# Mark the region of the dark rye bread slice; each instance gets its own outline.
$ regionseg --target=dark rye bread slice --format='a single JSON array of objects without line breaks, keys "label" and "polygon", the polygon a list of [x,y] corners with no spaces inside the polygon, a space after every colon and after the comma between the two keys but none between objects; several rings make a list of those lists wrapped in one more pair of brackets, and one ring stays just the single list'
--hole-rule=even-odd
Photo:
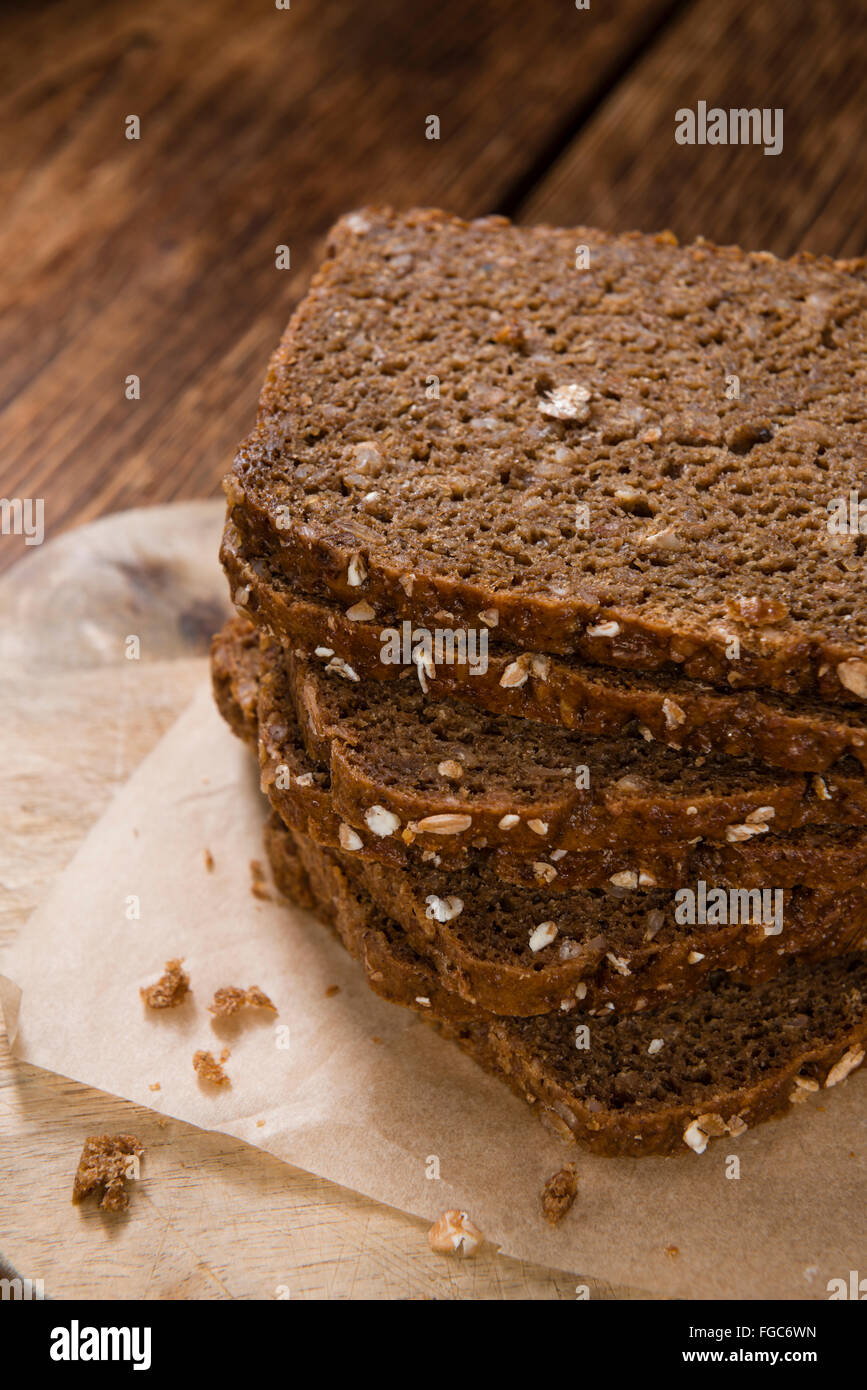
[{"label": "dark rye bread slice", "polygon": [[[759,899],[738,898],[737,920],[714,928],[677,924],[671,895],[663,891],[632,892],[607,885],[607,891],[582,889],[552,895],[543,889],[511,887],[500,882],[496,864],[481,855],[473,866],[446,874],[416,861],[387,866],[361,854],[335,850],[339,837],[314,836],[331,845],[333,860],[361,896],[370,896],[403,930],[407,941],[434,966],[440,986],[469,1003],[495,1013],[529,1016],[553,1010],[596,1009],[638,1010],[701,990],[722,969],[747,982],[765,979],[780,971],[793,954],[817,960],[859,948],[867,930],[867,890],[862,888],[829,894],[800,889],[785,894],[781,931],[771,931],[774,896],[767,899],[764,922]],[[288,823],[307,837],[313,819],[295,809]],[[557,934],[546,944],[552,926]]]},{"label": "dark rye bread slice", "polygon": [[[578,889],[552,897],[544,888],[527,889],[504,883],[487,867],[448,873],[428,868],[407,871],[344,854],[335,856],[348,881],[402,928],[412,946],[433,965],[441,982],[467,1002],[493,1014],[527,1017],[550,1012],[638,1011],[700,992],[723,970],[744,983],[756,983],[777,975],[793,956],[816,961],[861,950],[867,940],[867,887],[827,895],[800,888],[763,900],[759,889],[751,898],[742,889],[726,912],[733,920],[713,926],[679,923],[672,894],[659,890],[644,893]],[[773,917],[776,900],[781,914]]]},{"label": "dark rye bread slice", "polygon": [[[234,732],[257,750],[261,765],[263,788],[285,822],[328,848],[354,846],[359,856],[398,866],[487,864],[506,881],[531,886],[543,884],[554,893],[576,887],[625,886],[657,886],[671,888],[703,880],[723,887],[814,886],[824,891],[860,886],[867,876],[867,834],[860,830],[814,827],[782,836],[769,834],[741,842],[685,844],[674,842],[550,855],[540,847],[537,858],[528,858],[507,848],[480,850],[444,844],[436,850],[422,849],[395,836],[378,837],[365,825],[351,830],[332,807],[329,772],[310,759],[303,745],[291,701],[274,708],[272,691],[282,654],[273,643],[263,652],[258,632],[243,617],[235,617],[214,640],[212,648],[212,678],[218,707]],[[259,727],[260,677],[267,666],[272,670],[264,692],[261,738]]]},{"label": "dark rye bread slice", "polygon": [[[867,723],[863,714],[798,698],[741,691],[734,695],[672,674],[663,678],[632,671],[625,674],[574,658],[549,657],[498,645],[495,631],[477,623],[476,633],[486,632],[488,643],[486,670],[475,669],[466,661],[425,662],[419,677],[434,699],[452,696],[490,711],[562,726],[595,737],[653,737],[670,747],[742,757],[795,771],[821,772],[848,754],[867,769]],[[328,647],[364,679],[391,680],[401,676],[404,666],[382,660],[385,638],[404,627],[396,614],[376,615],[363,601],[346,606],[296,593],[267,556],[252,557],[243,539],[242,526],[227,519],[220,554],[236,603],[286,645],[311,656],[317,647]],[[410,625],[410,651],[422,642],[421,634],[413,645]]]},{"label": "dark rye bread slice", "polygon": [[[694,756],[653,743],[584,738],[564,729],[480,711],[455,700],[433,700],[421,690],[411,670],[398,683],[362,682],[350,667],[326,656],[312,661],[285,653],[285,679],[277,661],[262,676],[260,710],[282,711],[291,699],[310,758],[329,768],[333,807],[353,828],[367,825],[383,836],[398,835],[429,850],[460,845],[505,847],[532,860],[550,852],[647,845],[700,837],[734,843],[813,825],[867,825],[867,777],[859,764],[847,758],[823,775],[789,773],[718,755]],[[263,738],[268,721],[259,712]]]},{"label": "dark rye bread slice", "polygon": [[521,228],[495,217],[468,223],[431,209],[399,215],[385,209],[352,214],[332,229],[326,258],[272,358],[261,397],[257,427],[239,450],[226,492],[256,535],[280,543],[275,553],[287,579],[305,592],[349,603],[363,599],[420,625],[476,626],[479,613],[496,609],[501,639],[523,650],[579,654],[607,665],[672,672],[725,688],[763,687],[856,705],[867,697],[867,588],[863,583],[865,538],[855,529],[833,533],[829,508],[844,505],[864,486],[867,293],[864,264],[802,255],[789,261],[700,242],[681,248],[670,234],[609,236],[590,229]]},{"label": "dark rye bread slice", "polygon": [[[775,979],[751,990],[727,978],[693,999],[634,1014],[553,1014],[530,1019],[496,1018],[465,1006],[438,986],[436,975],[369,899],[354,889],[333,857],[273,818],[266,835],[276,880],[292,889],[303,869],[305,907],[313,897],[318,915],[335,928],[348,951],[363,964],[371,988],[386,999],[417,1010],[533,1106],[541,1121],[563,1138],[576,1141],[598,1154],[639,1156],[704,1150],[711,1136],[734,1137],[768,1119],[781,1115],[822,1086],[836,1086],[862,1063],[867,1035],[867,959],[861,954],[806,968],[793,963]],[[284,855],[295,864],[284,872],[281,866]]]},{"label": "dark rye bread slice", "polygon": [[[435,967],[440,984],[467,1002],[497,1013],[527,1016],[552,1010],[597,1009],[636,1010],[701,990],[722,969],[750,982],[777,974],[793,954],[818,959],[858,949],[867,931],[867,889],[827,893],[798,889],[784,895],[781,920],[773,920],[774,896],[749,900],[741,889],[731,921],[710,927],[677,923],[672,896],[664,891],[632,891],[607,885],[607,891],[575,890],[552,895],[544,888],[525,889],[504,885],[490,856],[478,855],[473,865],[446,873],[414,860],[390,867],[345,849],[332,857],[361,895],[369,895],[405,931],[407,941]],[[256,722],[249,698],[254,683],[242,678],[235,682],[248,707],[231,715],[235,728],[249,739]],[[321,797],[321,790],[305,784],[288,823],[308,835],[315,816],[302,814],[306,797]],[[339,833],[324,837],[334,848],[339,841]]]}]

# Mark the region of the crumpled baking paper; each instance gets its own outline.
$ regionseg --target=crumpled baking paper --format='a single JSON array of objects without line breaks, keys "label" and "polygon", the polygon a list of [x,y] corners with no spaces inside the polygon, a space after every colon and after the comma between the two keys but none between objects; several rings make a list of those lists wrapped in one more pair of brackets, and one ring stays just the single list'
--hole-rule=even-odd
[{"label": "crumpled baking paper", "polygon": [[[696,1298],[827,1297],[827,1280],[847,1277],[864,1257],[866,1086],[860,1076],[799,1106],[785,1122],[710,1144],[704,1155],[612,1160],[589,1156],[548,1136],[525,1105],[412,1013],[372,996],[357,965],[313,916],[285,903],[271,887],[267,901],[253,895],[251,861],[266,863],[260,836],[266,811],[253,758],[223,726],[206,685],[121,790],[1,961],[0,1004],[18,1058],[266,1150],[283,1160],[431,1221],[451,1207],[465,1209],[485,1235],[510,1255],[657,1293]],[[206,1008],[218,986],[258,984],[276,1003],[279,1014],[246,1015],[240,1024],[218,1028]],[[159,977],[166,959],[183,956],[194,994],[182,1008],[154,1013],[143,1008],[138,989]],[[579,1198],[562,1224],[553,1230],[540,1215],[539,1194],[544,1181],[570,1158],[578,1162]],[[231,1087],[204,1087],[193,1072],[192,1054],[203,1047],[218,1056],[226,1046]]]}]

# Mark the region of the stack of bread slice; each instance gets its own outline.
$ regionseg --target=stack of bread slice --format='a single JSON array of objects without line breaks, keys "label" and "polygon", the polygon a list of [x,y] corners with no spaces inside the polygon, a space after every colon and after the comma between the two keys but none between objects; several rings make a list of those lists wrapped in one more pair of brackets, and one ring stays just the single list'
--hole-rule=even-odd
[{"label": "stack of bread slice", "polygon": [[733,1136],[848,1076],[862,1062],[867,1036],[867,509],[856,496],[867,445],[864,263],[788,260],[660,237],[620,236],[376,210],[346,216],[330,234],[327,257],[271,362],[256,423],[225,485],[229,504],[221,554],[238,614],[215,640],[212,665],[218,708],[256,753],[271,814],[265,839],[280,888],[333,926],[377,993],[422,1014],[525,1097],[551,1128],[602,1153],[702,1152],[714,1135]]}]

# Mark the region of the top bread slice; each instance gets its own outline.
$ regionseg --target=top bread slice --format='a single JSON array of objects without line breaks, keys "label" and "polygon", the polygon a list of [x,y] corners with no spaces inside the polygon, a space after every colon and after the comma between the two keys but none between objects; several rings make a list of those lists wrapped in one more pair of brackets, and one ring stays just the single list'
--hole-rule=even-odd
[{"label": "top bread slice", "polygon": [[523,650],[581,656],[609,666],[671,672],[726,689],[764,688],[856,707],[867,698],[867,587],[858,488],[864,484],[867,290],[864,264],[803,256],[787,261],[703,243],[680,247],[671,235],[611,237],[588,229],[518,228],[497,217],[468,223],[433,210],[397,215],[387,210],[356,213],[336,224],[323,264],[270,364],[255,431],[240,448],[226,493],[263,545],[271,543],[286,578],[311,595],[370,605],[427,627],[495,625],[502,641]]}]

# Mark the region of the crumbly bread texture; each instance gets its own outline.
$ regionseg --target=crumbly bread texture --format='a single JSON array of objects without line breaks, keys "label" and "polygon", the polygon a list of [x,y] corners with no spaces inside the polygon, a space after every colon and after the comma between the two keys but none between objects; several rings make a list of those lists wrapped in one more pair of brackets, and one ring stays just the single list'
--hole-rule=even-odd
[{"label": "crumbly bread texture", "polygon": [[144,1151],[142,1144],[133,1136],[124,1134],[116,1135],[103,1134],[88,1137],[85,1142],[74,1179],[72,1201],[80,1204],[91,1192],[102,1191],[99,1207],[108,1211],[125,1211],[129,1205],[129,1196],[126,1186],[127,1180],[138,1174],[138,1162]]},{"label": "crumbly bread texture", "polygon": [[351,214],[332,229],[327,256],[269,365],[256,428],[241,447],[226,486],[229,503],[256,543],[302,591],[348,604],[360,601],[424,626],[476,626],[481,613],[496,613],[500,638],[522,650],[579,654],[604,665],[673,672],[726,689],[760,687],[856,706],[867,698],[867,592],[864,585],[864,535],[829,527],[830,508],[862,488],[865,448],[867,284],[864,261],[843,262],[803,255],[787,261],[701,242],[681,247],[670,234],[609,236],[590,229],[520,228],[498,217],[466,222],[434,210],[397,214],[386,209]]},{"label": "crumbly bread texture", "polygon": [[565,1216],[573,1205],[578,1192],[578,1172],[575,1164],[568,1163],[546,1181],[540,1195],[541,1206],[544,1217],[552,1225],[557,1225]]},{"label": "crumbly bread texture", "polygon": [[272,820],[269,834],[283,837],[286,857],[302,861],[288,880],[303,872],[308,900],[364,968],[370,987],[382,997],[415,1009],[529,1102],[549,1129],[600,1154],[641,1156],[686,1151],[703,1152],[712,1137],[736,1138],[746,1129],[783,1113],[818,1089],[837,1085],[861,1065],[867,1040],[867,960],[863,953],[807,967],[793,963],[772,981],[748,989],[726,976],[694,998],[629,1015],[605,1010],[599,1015],[554,1013],[532,1018],[499,1018],[464,1004],[442,990],[431,967],[407,945],[405,937],[372,903],[348,889],[345,875],[330,853]]},{"label": "crumbly bread texture", "polygon": [[196,1050],[193,1059],[193,1067],[202,1082],[216,1086],[230,1085],[230,1079],[224,1069],[223,1063],[228,1059],[228,1051],[224,1049],[218,1061],[211,1052],[206,1050]]},{"label": "crumbly bread texture", "polygon": [[[407,845],[401,835],[379,835],[366,823],[350,827],[333,808],[329,770],[311,760],[302,742],[291,701],[281,688],[281,653],[240,616],[233,618],[212,644],[212,677],[217,704],[233,731],[259,751],[263,786],[276,810],[288,824],[327,847],[340,848],[396,866],[441,865],[449,867],[486,864],[507,881],[534,887],[544,885],[553,893],[576,887],[635,886],[675,887],[699,881],[740,888],[814,886],[823,891],[861,886],[867,866],[867,834],[859,829],[812,827],[783,836],[768,832],[725,843],[655,843],[562,853],[535,840],[531,854],[505,846],[479,849],[463,845],[461,836],[443,836],[434,850],[417,842]],[[818,786],[822,794],[832,795],[824,778]],[[260,698],[260,681],[265,670],[269,675]]]},{"label": "crumbly bread texture", "polygon": [[234,986],[226,986],[217,989],[212,1002],[208,1007],[210,1012],[218,1019],[233,1017],[241,1011],[248,1008],[277,1012],[273,1003],[267,995],[256,986],[251,986],[245,989]]},{"label": "crumbly bread texture", "polygon": [[141,997],[148,1008],[155,1009],[173,1008],[182,1005],[191,990],[189,976],[182,968],[182,959],[172,959],[165,963],[164,973],[156,983],[140,989]]},{"label": "crumbly bread texture", "polygon": [[[486,632],[486,669],[465,660],[417,663],[418,678],[434,700],[452,696],[492,712],[527,718],[580,731],[584,736],[655,739],[669,747],[748,758],[792,771],[822,772],[849,754],[867,769],[867,712],[826,705],[806,698],[742,690],[731,694],[675,674],[656,676],[634,671],[623,673],[576,658],[548,656],[499,643],[496,627],[479,623],[477,633]],[[364,679],[388,681],[404,677],[406,666],[381,659],[392,633],[404,631],[397,615],[377,615],[364,602],[347,605],[311,598],[294,590],[273,563],[252,555],[231,519],[225,527],[220,555],[238,607],[285,645],[312,658],[317,648],[327,649]],[[448,655],[447,638],[441,638],[443,653]]]}]

